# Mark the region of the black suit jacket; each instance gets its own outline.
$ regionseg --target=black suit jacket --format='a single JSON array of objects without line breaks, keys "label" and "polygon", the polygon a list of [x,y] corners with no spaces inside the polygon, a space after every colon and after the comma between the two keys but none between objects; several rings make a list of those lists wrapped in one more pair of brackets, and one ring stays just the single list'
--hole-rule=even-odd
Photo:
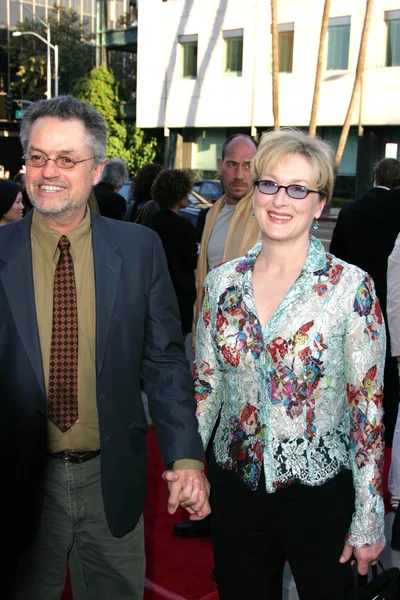
[{"label": "black suit jacket", "polygon": [[109,185],[103,182],[98,182],[93,188],[99,208],[100,214],[103,216],[119,220],[123,220],[126,210],[126,204],[122,195],[117,192]]},{"label": "black suit jacket", "polygon": [[387,288],[386,278],[387,274],[387,261],[400,230],[400,190],[387,190],[377,187],[371,189],[362,197],[350,203],[340,210],[330,245],[330,250],[335,256],[360,267],[371,275],[375,283],[377,295],[385,313],[386,310]]},{"label": "black suit jacket", "polygon": [[[92,234],[94,258],[96,309],[96,390],[100,437],[101,482],[105,511],[111,532],[118,537],[133,529],[143,509],[146,487],[146,434],[148,427],[141,396],[139,379],[142,374],[161,453],[166,464],[181,458],[203,459],[202,443],[197,431],[193,385],[184,351],[177,304],[160,240],[150,229],[92,214]],[[31,214],[22,220],[0,228],[0,448],[3,484],[2,493],[3,519],[7,519],[13,539],[18,539],[20,549],[30,541],[40,514],[46,462],[47,405],[35,308],[30,237]]]}]

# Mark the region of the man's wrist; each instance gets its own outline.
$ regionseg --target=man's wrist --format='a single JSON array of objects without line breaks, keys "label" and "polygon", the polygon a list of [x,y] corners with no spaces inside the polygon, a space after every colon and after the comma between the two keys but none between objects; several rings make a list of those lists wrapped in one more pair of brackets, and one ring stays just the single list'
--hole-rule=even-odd
[{"label": "man's wrist", "polygon": [[192,459],[179,459],[168,465],[168,468],[174,471],[186,469],[195,469],[199,470],[204,471],[204,462]]}]

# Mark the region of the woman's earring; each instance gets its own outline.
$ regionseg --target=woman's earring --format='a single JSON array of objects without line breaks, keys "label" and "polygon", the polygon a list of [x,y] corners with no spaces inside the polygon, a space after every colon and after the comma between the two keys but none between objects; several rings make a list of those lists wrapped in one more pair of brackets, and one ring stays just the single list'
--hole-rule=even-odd
[{"label": "woman's earring", "polygon": [[320,225],[319,226],[319,222],[317,218],[314,221],[313,225],[312,226],[313,230],[318,230]]},{"label": "woman's earring", "polygon": [[252,213],[252,219],[255,219],[254,213]]}]

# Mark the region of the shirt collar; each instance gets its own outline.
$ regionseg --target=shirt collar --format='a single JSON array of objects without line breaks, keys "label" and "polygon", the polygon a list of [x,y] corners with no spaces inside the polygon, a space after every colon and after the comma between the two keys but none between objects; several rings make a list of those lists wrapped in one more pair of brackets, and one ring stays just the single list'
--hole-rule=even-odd
[{"label": "shirt collar", "polygon": [[[325,250],[323,244],[318,239],[313,236],[310,236],[310,241],[309,248],[306,260],[301,273],[307,273],[312,274],[325,268],[327,264],[327,259]],[[260,239],[238,263],[236,266],[236,272],[243,274],[248,271],[253,271],[255,262],[262,249],[262,241]]]},{"label": "shirt collar", "polygon": [[[58,243],[62,235],[61,233],[51,228],[34,208],[32,220],[32,227],[31,231],[42,248],[48,260],[53,261],[56,255]],[[91,221],[90,210],[87,209],[84,217],[82,221],[65,235],[69,239],[71,246],[71,253],[74,261],[79,260],[85,243],[90,235],[91,227]]]}]

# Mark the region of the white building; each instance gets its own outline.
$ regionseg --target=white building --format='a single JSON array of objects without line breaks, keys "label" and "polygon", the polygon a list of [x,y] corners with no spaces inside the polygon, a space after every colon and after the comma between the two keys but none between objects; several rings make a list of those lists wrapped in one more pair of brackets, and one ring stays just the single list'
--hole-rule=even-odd
[{"label": "white building", "polygon": [[[238,131],[257,134],[273,126],[272,100],[271,9],[269,0],[139,0],[138,24],[137,125],[143,128],[164,128],[175,150],[175,166],[208,170],[214,169],[224,137]],[[356,170],[362,170],[362,164],[356,160],[362,144],[362,161],[369,165],[384,156],[386,142],[400,143],[400,0],[379,0],[374,5],[360,102],[354,114],[353,123],[339,173],[351,180],[353,189]],[[280,125],[308,127],[310,118],[323,6],[323,0],[278,0],[278,17],[280,60],[279,91]],[[317,123],[319,135],[336,144],[345,118],[353,86],[366,4],[366,0],[332,0]],[[358,124],[363,125],[364,137],[358,141]],[[342,177],[342,188],[346,187],[346,179]]]}]

